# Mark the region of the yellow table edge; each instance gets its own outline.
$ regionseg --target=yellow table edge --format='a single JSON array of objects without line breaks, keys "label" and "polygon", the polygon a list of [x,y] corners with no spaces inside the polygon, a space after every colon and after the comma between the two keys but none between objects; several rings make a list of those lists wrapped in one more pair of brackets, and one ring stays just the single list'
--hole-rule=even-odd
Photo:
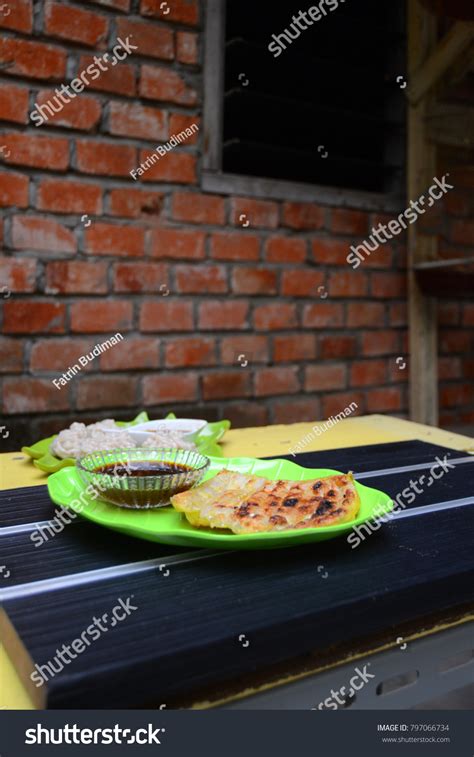
[{"label": "yellow table edge", "polygon": [[[227,457],[237,457],[242,456],[259,457],[291,454],[299,444],[299,451],[304,452],[351,447],[416,439],[456,450],[468,454],[474,454],[474,439],[466,436],[390,416],[380,415],[369,415],[342,419],[331,426],[328,421],[320,421],[229,430],[222,441],[223,454]],[[30,458],[19,452],[0,453],[0,490],[11,489],[45,484],[47,475],[33,466]],[[2,642],[0,646],[0,670],[3,683],[0,693],[0,709],[36,709],[35,705],[27,692]],[[36,440],[27,440],[30,444]]]}]

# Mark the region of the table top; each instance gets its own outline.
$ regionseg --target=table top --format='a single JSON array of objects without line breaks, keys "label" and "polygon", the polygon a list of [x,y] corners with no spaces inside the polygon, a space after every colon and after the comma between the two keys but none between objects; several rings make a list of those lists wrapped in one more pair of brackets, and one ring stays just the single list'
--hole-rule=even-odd
[{"label": "table top", "polygon": [[[209,672],[218,656],[223,679],[244,675],[256,667],[280,663],[293,636],[301,652],[348,640],[345,619],[350,606],[352,638],[380,631],[380,617],[391,627],[439,610],[441,594],[445,609],[461,606],[469,600],[471,551],[459,536],[467,531],[467,520],[472,517],[472,477],[469,453],[474,451],[472,439],[380,415],[344,420],[308,442],[296,462],[307,467],[354,468],[367,485],[385,490],[393,497],[402,490],[415,470],[426,470],[444,451],[457,463],[452,471],[384,529],[352,554],[344,540],[308,547],[269,553],[209,555],[196,550],[187,556],[175,548],[130,539],[79,521],[39,549],[32,551],[27,524],[49,518],[54,509],[43,486],[46,478],[16,452],[0,456],[1,488],[9,490],[0,501],[5,561],[12,567],[11,581],[2,583],[6,590],[6,609],[23,643],[38,663],[51,659],[58,644],[76,637],[87,618],[122,595],[140,595],[143,611],[116,628],[105,645],[102,639],[75,662],[73,676],[67,670],[51,682],[48,706],[125,706],[148,698],[165,702],[213,682]],[[291,447],[308,434],[314,423],[229,431],[222,446],[225,456],[287,456]],[[8,700],[0,701],[2,707],[32,708],[35,692],[27,692],[5,651],[0,656],[0,670],[8,684]],[[101,689],[107,697],[107,704],[91,701],[91,669],[101,670]],[[160,559],[170,566],[171,577],[165,579],[156,567]],[[322,581],[315,571],[315,559],[333,581]],[[236,641],[242,633],[253,639],[246,649]],[[423,445],[406,439],[425,439]],[[442,546],[434,537],[443,533]]]}]

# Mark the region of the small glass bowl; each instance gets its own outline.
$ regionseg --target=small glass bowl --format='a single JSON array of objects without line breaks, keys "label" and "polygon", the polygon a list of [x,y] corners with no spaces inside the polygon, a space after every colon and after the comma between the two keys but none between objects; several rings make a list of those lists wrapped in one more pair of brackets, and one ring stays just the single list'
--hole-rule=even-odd
[{"label": "small glass bowl", "polygon": [[[91,486],[100,499],[122,508],[135,509],[146,509],[162,507],[169,505],[171,496],[189,489],[199,483],[210,464],[210,460],[198,452],[174,448],[130,448],[92,452],[76,461],[76,467],[81,478],[86,485]],[[168,473],[158,473],[150,475],[146,473],[147,463],[150,469],[158,465],[164,467],[183,466],[182,470]],[[108,468],[107,472],[99,470]]]}]

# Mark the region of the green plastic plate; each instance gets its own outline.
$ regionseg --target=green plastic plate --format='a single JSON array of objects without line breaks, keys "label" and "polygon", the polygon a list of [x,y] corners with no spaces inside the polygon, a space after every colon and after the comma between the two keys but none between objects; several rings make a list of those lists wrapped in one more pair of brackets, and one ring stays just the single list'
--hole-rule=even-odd
[{"label": "green plastic plate", "polygon": [[[24,446],[21,451],[32,458],[35,466],[48,474],[56,472],[63,468],[74,466],[76,461],[72,458],[60,459],[50,453],[50,446],[56,435],[41,440],[30,446]],[[230,420],[221,421],[207,424],[196,439],[196,444],[200,452],[207,456],[222,457],[223,453],[218,443],[224,434],[230,427]],[[117,422],[118,426],[126,427],[149,421],[148,414],[143,410],[136,418],[129,422]],[[170,412],[165,419],[175,419],[176,415]]]},{"label": "green plastic plate", "polygon": [[[387,494],[356,482],[361,501],[359,516],[355,520],[336,526],[257,534],[236,535],[229,532],[195,527],[188,522],[183,514],[177,512],[171,506],[154,510],[142,511],[122,509],[101,501],[88,498],[75,468],[69,467],[57,472],[48,479],[48,490],[53,502],[61,506],[70,507],[96,523],[138,538],[174,545],[208,548],[237,549],[256,549],[290,547],[299,544],[330,539],[349,533],[352,527],[392,509],[393,503]],[[224,468],[239,472],[261,475],[271,479],[279,479],[299,481],[340,474],[338,471],[327,469],[308,469],[286,460],[262,460],[250,458],[236,458],[222,459],[211,457],[211,464],[203,480],[210,478]],[[76,501],[82,492],[84,507]]]}]

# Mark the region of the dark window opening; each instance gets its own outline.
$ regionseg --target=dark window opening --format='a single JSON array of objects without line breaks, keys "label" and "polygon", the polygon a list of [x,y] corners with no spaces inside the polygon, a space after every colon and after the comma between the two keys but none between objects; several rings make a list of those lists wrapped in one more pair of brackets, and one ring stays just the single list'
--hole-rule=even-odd
[{"label": "dark window opening", "polygon": [[[400,193],[403,185],[405,142],[405,8],[405,0],[392,0],[388,3],[377,0],[347,0],[336,5],[337,0],[327,0],[326,13],[305,30],[291,27],[293,15],[310,8],[312,3],[290,2],[279,4],[249,0],[226,0],[224,105],[221,171],[226,173],[381,193]],[[290,43],[279,37],[287,47],[277,57],[267,48],[287,28],[295,38]],[[315,8],[325,5],[319,0]]]}]

